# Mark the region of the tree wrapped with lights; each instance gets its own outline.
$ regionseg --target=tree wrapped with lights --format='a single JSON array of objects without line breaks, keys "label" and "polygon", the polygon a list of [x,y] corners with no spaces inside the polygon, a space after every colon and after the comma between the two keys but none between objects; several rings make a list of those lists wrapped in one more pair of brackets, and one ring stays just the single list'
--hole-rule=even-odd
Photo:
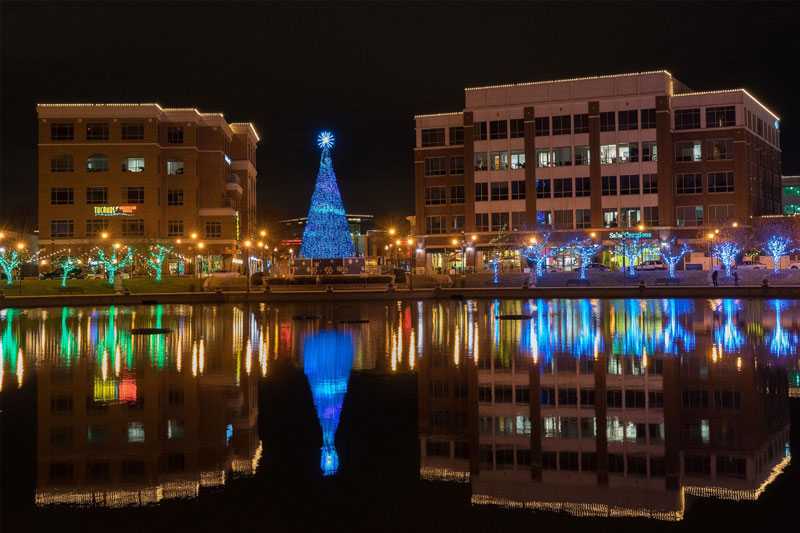
[{"label": "tree wrapped with lights", "polygon": [[736,257],[741,253],[741,249],[735,241],[727,240],[714,245],[712,251],[712,256],[718,259],[723,266],[727,277],[730,277],[732,268],[735,263]]},{"label": "tree wrapped with lights", "polygon": [[160,244],[156,244],[151,246],[146,259],[146,264],[153,272],[155,276],[155,280],[159,283],[162,279],[162,274],[163,264],[168,255],[170,254],[172,249],[170,247]]},{"label": "tree wrapped with lights", "polygon": [[540,240],[533,240],[527,247],[523,249],[521,253],[528,263],[534,268],[532,273],[538,281],[544,274],[547,259],[551,257],[555,254],[557,249],[549,245],[550,233],[545,233]]},{"label": "tree wrapped with lights", "polygon": [[668,268],[668,279],[677,279],[676,269],[677,265],[685,255],[691,252],[692,250],[685,241],[677,248],[675,239],[671,239],[670,241],[663,243],[660,252],[662,259]]},{"label": "tree wrapped with lights", "polygon": [[578,263],[578,269],[579,275],[578,279],[583,280],[588,280],[588,269],[594,256],[598,254],[602,248],[601,244],[595,243],[590,239],[575,239],[568,247],[571,253],[576,259]]},{"label": "tree wrapped with lights", "polygon": [[21,264],[21,259],[17,250],[11,250],[9,251],[4,248],[0,248],[0,267],[5,275],[6,283],[9,286],[13,284],[14,274],[14,270]]},{"label": "tree wrapped with lights", "polygon": [[492,283],[495,285],[499,285],[500,281],[499,272],[500,274],[500,260],[499,255],[495,254],[490,261],[492,272]]},{"label": "tree wrapped with lights", "polygon": [[640,234],[631,234],[615,243],[614,250],[615,253],[622,256],[624,262],[623,266],[626,271],[626,275],[630,277],[636,277],[637,273],[635,267],[635,260],[640,257],[649,246]]},{"label": "tree wrapped with lights", "polygon": [[106,271],[109,285],[114,285],[117,272],[125,268],[131,264],[133,260],[133,248],[128,247],[125,255],[120,259],[117,255],[117,248],[114,246],[110,256],[106,256],[105,252],[102,248],[97,251],[97,261],[103,266]]},{"label": "tree wrapped with lights", "polygon": [[303,235],[300,257],[312,259],[347,258],[355,255],[354,246],[333,167],[331,151],[334,145],[334,135],[330,132],[322,131],[317,138],[318,147],[322,150],[319,169],[306,224]]},{"label": "tree wrapped with lights", "polygon": [[785,236],[777,234],[770,236],[763,248],[766,253],[772,258],[773,264],[773,273],[777,275],[780,271],[780,261],[781,257],[790,253],[790,249],[791,239]]},{"label": "tree wrapped with lights", "polygon": [[70,274],[74,271],[78,270],[79,260],[69,255],[67,255],[59,260],[57,264],[61,270],[61,287],[64,288],[67,286],[67,281]]}]

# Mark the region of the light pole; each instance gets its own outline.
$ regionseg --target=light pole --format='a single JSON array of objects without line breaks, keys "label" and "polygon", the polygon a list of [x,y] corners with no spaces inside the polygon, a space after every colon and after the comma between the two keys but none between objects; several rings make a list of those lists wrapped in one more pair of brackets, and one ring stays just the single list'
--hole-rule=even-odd
[{"label": "light pole", "polygon": [[245,268],[247,280],[246,281],[247,292],[249,295],[250,289],[250,253],[249,251],[252,244],[250,240],[245,240],[243,244],[245,252],[246,258],[245,257],[246,264]]}]

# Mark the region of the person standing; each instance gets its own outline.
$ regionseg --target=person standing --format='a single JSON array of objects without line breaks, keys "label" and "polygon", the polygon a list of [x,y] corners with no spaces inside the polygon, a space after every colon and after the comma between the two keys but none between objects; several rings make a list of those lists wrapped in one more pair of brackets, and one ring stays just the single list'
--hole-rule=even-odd
[{"label": "person standing", "polygon": [[712,280],[713,286],[716,287],[718,286],[718,270],[714,269],[711,276]]}]

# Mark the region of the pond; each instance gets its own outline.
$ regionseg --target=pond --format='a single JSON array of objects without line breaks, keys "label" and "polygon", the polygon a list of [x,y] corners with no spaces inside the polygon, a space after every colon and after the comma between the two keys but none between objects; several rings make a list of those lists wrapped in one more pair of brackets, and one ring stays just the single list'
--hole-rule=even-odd
[{"label": "pond", "polygon": [[748,519],[777,520],[800,487],[791,453],[800,382],[797,349],[800,338],[800,303],[788,300],[624,300],[558,299],[554,300],[457,300],[380,303],[122,306],[0,311],[0,376],[2,415],[3,520],[9,525],[66,530],[198,529],[203,531],[236,529],[477,530],[540,526],[575,528],[603,523],[618,529],[683,527]]}]

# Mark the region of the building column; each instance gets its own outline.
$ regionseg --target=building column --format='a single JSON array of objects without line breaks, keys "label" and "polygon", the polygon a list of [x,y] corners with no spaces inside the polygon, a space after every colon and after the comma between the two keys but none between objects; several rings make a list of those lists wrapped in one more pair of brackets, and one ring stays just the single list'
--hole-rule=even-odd
[{"label": "building column", "polygon": [[535,108],[531,106],[524,107],[524,145],[525,155],[526,211],[530,229],[533,229],[537,224],[536,171],[535,130]]},{"label": "building column", "polygon": [[464,148],[463,152],[464,162],[464,176],[465,198],[464,210],[465,222],[464,227],[466,232],[470,232],[475,231],[475,181],[474,158],[474,121],[472,112],[464,112],[463,116],[464,134]]},{"label": "building column", "polygon": [[656,128],[657,164],[658,208],[660,226],[675,226],[675,212],[673,176],[673,168],[674,154],[671,127],[670,101],[668,96],[656,96]]},{"label": "building column", "polygon": [[590,165],[590,194],[591,226],[595,228],[603,228],[602,200],[602,180],[600,156],[600,113],[598,101],[589,101],[588,106]]}]

